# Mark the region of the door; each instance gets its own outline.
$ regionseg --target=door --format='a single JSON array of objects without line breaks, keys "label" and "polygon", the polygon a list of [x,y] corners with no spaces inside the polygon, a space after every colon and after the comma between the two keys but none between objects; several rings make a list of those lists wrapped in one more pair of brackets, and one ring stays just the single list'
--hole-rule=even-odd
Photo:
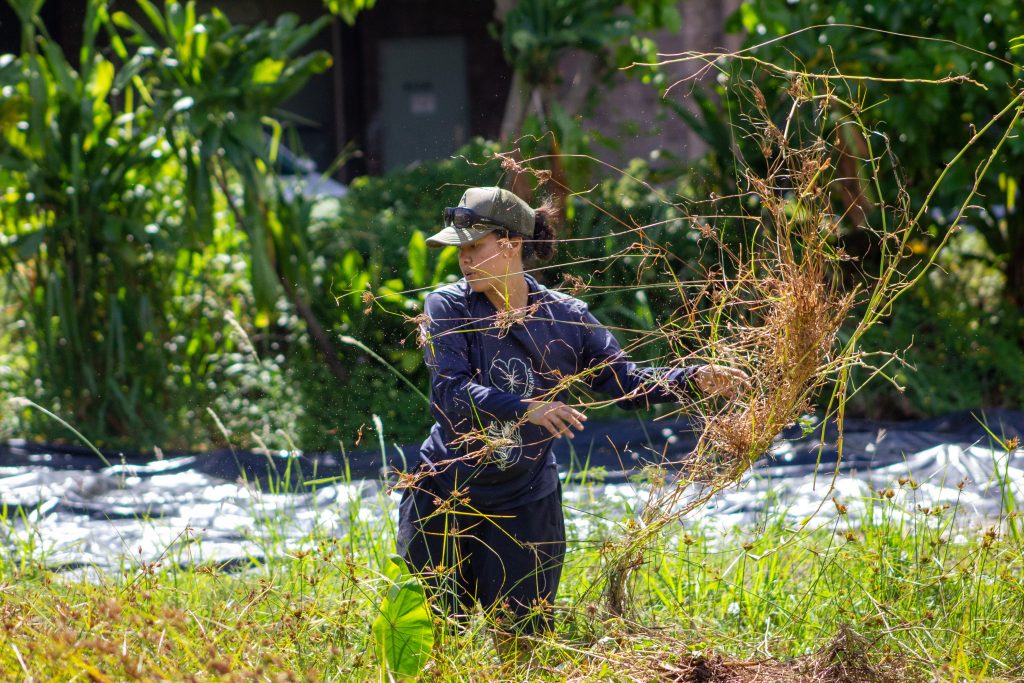
[{"label": "door", "polygon": [[383,166],[386,171],[412,162],[439,159],[449,155],[466,141],[468,110],[464,43],[461,37],[441,37],[385,40],[381,44],[381,84],[383,155]]}]

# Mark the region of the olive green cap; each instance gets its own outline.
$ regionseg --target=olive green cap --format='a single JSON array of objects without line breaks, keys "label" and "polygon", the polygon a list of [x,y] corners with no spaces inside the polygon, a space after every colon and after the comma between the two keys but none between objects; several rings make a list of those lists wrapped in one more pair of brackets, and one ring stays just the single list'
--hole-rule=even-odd
[{"label": "olive green cap", "polygon": [[[468,208],[481,215],[500,221],[507,226],[510,232],[529,238],[534,237],[535,213],[526,202],[510,191],[496,187],[477,187],[467,189],[463,195],[458,206]],[[471,243],[500,228],[489,223],[479,223],[464,229],[447,226],[427,239],[427,244],[432,247],[461,246]]]}]

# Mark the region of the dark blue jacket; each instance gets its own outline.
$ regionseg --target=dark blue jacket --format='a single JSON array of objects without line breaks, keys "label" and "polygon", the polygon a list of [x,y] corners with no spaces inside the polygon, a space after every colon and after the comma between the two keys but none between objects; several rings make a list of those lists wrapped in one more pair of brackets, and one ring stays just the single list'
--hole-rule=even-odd
[{"label": "dark blue jacket", "polygon": [[468,493],[471,506],[494,511],[521,506],[543,498],[557,489],[558,479],[548,431],[523,419],[528,406],[523,398],[569,401],[567,386],[573,377],[593,390],[617,400],[620,408],[639,408],[680,399],[693,368],[641,368],[627,358],[613,335],[592,316],[584,302],[544,287],[527,274],[529,315],[522,322],[497,321],[496,310],[484,294],[473,292],[464,279],[431,292],[425,299],[426,322],[421,325],[426,362],[431,371],[431,411],[436,423],[420,449],[421,466],[432,472],[433,485],[445,496],[457,488]]}]

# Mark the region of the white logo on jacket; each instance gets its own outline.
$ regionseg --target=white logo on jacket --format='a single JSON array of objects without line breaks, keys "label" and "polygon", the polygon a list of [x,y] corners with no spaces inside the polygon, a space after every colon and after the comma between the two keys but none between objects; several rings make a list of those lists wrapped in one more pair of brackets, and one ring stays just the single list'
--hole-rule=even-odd
[{"label": "white logo on jacket", "polygon": [[[528,398],[532,396],[535,385],[535,377],[532,369],[526,361],[520,358],[502,359],[494,359],[488,374],[491,384],[496,389]],[[519,430],[519,423],[515,421],[504,422],[495,421],[486,428],[487,439],[493,442],[494,449],[484,463],[496,465],[500,470],[505,470],[519,462],[522,455],[522,440]]]},{"label": "white logo on jacket", "polygon": [[506,392],[528,398],[532,395],[535,383],[532,369],[523,359],[513,358],[506,360],[498,358],[494,360],[489,371],[489,377],[492,386]]}]

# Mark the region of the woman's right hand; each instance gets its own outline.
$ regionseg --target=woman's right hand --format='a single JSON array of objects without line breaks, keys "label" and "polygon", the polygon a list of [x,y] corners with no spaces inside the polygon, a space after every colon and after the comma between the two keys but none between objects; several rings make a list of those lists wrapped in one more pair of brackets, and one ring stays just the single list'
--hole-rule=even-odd
[{"label": "woman's right hand", "polygon": [[524,418],[530,423],[544,427],[555,438],[566,436],[574,438],[573,428],[581,431],[587,418],[583,413],[559,401],[548,402],[530,399],[524,401],[531,405]]}]

